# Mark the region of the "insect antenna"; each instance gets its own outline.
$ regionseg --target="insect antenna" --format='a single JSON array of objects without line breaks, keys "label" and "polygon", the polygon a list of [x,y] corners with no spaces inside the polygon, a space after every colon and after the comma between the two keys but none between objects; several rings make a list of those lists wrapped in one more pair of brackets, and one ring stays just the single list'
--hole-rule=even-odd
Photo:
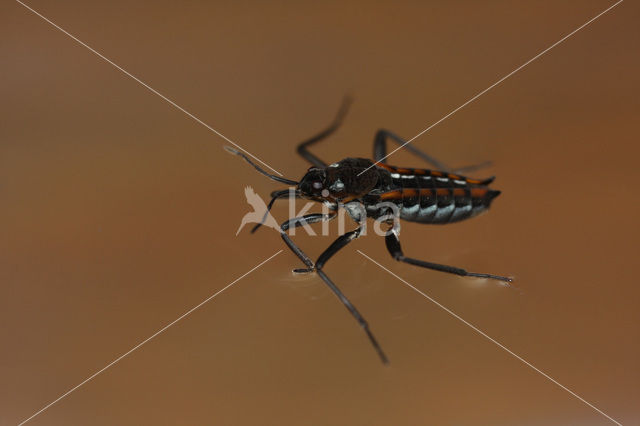
[{"label": "insect antenna", "polygon": [[295,196],[299,195],[299,191],[292,191],[289,189],[284,190],[275,191],[271,194],[272,198],[268,205],[264,215],[261,221],[252,228],[250,232],[253,233],[264,224],[274,203],[277,199],[284,198],[291,194]]},{"label": "insect antenna", "polygon": [[224,149],[230,153],[241,157],[247,162],[254,167],[257,171],[271,179],[288,185],[295,186],[299,183],[296,181],[284,178],[268,173],[261,168],[253,162],[243,153],[235,149],[228,146],[224,146]]}]

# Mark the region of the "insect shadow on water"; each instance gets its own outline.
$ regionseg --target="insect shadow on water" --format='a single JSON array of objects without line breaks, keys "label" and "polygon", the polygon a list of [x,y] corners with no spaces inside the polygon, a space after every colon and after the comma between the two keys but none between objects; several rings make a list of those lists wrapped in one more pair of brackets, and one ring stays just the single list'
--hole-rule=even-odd
[{"label": "insect shadow on water", "polygon": [[[267,173],[244,154],[230,147],[224,148],[231,153],[240,156],[262,174],[296,189],[273,191],[262,222],[255,225],[251,232],[255,232],[264,222],[275,201],[291,195],[325,204],[329,209],[329,214],[313,213],[287,220],[281,224],[281,237],[294,254],[305,264],[305,268],[293,269],[297,273],[316,273],[340,300],[362,327],[383,363],[388,364],[388,359],[370,329],[366,320],[323,270],[326,262],[341,249],[361,235],[367,218],[381,221],[389,225],[385,238],[386,247],[395,260],[422,267],[461,276],[488,278],[511,283],[512,278],[492,274],[469,272],[461,268],[428,262],[405,256],[400,245],[398,219],[425,224],[445,224],[457,222],[473,217],[487,210],[500,191],[488,188],[495,177],[484,179],[472,179],[458,174],[479,169],[488,163],[460,168],[454,171],[441,162],[405,142],[402,138],[387,130],[381,129],[375,135],[373,147],[374,160],[359,158],[346,158],[336,163],[328,164],[308,150],[310,146],[326,138],[336,131],[343,121],[351,102],[351,98],[345,98],[333,122],[321,132],[298,145],[297,152],[312,165],[299,182]],[[334,219],[339,208],[343,208],[358,225],[356,229],[339,236],[314,262],[296,245],[286,231],[293,228]],[[402,145],[409,151],[432,165],[436,170],[394,167],[386,163],[387,139]]]}]

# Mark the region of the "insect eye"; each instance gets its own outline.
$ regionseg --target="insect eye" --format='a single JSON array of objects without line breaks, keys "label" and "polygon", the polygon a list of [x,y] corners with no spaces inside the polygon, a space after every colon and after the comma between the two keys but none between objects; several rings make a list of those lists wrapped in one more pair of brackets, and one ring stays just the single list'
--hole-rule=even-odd
[{"label": "insect eye", "polygon": [[318,181],[316,181],[312,183],[313,190],[314,189],[321,189],[323,186],[322,182]]}]

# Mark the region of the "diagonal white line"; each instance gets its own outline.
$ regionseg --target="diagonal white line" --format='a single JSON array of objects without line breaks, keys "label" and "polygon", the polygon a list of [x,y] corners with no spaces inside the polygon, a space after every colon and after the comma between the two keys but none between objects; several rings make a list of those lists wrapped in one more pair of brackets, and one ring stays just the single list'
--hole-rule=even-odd
[{"label": "diagonal white line", "polygon": [[104,367],[93,374],[80,383],[69,390],[56,399],[45,406],[26,419],[21,422],[18,426],[23,425],[49,408],[109,368],[120,361],[127,356],[178,322],[183,319],[208,302],[245,277],[269,261],[282,252],[280,249],[278,252],[260,263],[250,270],[236,279],[183,314],[179,317],[162,328],[108,364]]},{"label": "diagonal white line", "polygon": [[276,170],[254,155],[228,138],[212,127],[182,107],[129,72],[70,33],[21,1],[15,0],[20,4],[33,13],[87,49],[141,85],[167,102],[174,107],[236,147],[244,152],[277,174],[283,176],[280,172]]},{"label": "diagonal white line", "polygon": [[577,394],[548,375],[523,358],[512,351],[505,346],[494,339],[481,330],[438,302],[434,299],[388,269],[361,251],[357,250],[360,254],[390,274],[446,312],[472,329],[517,359],[543,376],[561,388],[617,425],[622,426],[620,423]]},{"label": "diagonal white line", "polygon": [[[395,149],[375,163],[379,163],[419,137],[466,106],[474,101],[481,96],[537,59],[572,36],[585,27],[623,2],[623,0],[620,0],[579,27],[539,53],[535,56],[479,93],[422,131],[412,138],[405,142],[399,147]],[[358,176],[375,166],[375,164],[359,173]]]}]

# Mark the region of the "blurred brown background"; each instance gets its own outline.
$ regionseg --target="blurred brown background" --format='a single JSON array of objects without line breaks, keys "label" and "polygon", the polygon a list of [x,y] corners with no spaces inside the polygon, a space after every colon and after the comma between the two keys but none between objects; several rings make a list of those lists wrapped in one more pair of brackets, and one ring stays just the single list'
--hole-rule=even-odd
[{"label": "blurred brown background", "polygon": [[[403,242],[407,255],[479,271],[515,275],[519,290],[510,290],[489,281],[460,278],[396,263],[388,256],[382,239],[373,235],[356,241],[325,268],[368,320],[392,362],[384,368],[353,319],[316,276],[292,277],[299,262],[288,250],[31,421],[35,425],[150,425],[199,424],[234,425],[466,425],[613,424],[601,415],[407,287],[356,252],[363,251],[625,425],[640,423],[640,296],[638,277],[638,115],[640,111],[639,6],[628,0],[415,141],[414,145],[455,166],[493,159],[495,166],[477,175],[498,175],[495,187],[504,191],[487,216],[445,227],[403,224]],[[0,8],[0,424],[17,424],[284,246],[274,231],[234,234],[248,208],[242,189],[249,184],[264,196],[281,187],[222,150],[224,141],[20,5],[8,0]],[[409,138],[614,3],[606,1],[484,2],[270,2],[31,1],[29,5],[291,178],[298,179],[309,166],[294,154],[294,145],[330,122],[344,93],[353,92],[356,101],[341,131],[314,151],[329,162],[349,156],[370,156],[374,132],[383,126]],[[335,237],[301,237],[296,240],[315,258]],[[418,168],[424,164],[405,153],[397,153],[389,162]],[[273,211],[279,221],[287,217],[283,204]]]}]

